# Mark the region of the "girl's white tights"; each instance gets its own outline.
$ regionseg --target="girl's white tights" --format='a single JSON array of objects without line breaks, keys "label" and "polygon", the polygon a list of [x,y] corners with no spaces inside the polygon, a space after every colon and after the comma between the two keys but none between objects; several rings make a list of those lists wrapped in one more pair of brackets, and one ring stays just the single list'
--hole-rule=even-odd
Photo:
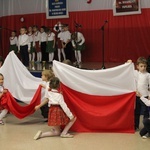
[{"label": "girl's white tights", "polygon": [[0,120],[1,120],[5,117],[8,112],[8,110],[7,109],[3,109],[0,114]]}]

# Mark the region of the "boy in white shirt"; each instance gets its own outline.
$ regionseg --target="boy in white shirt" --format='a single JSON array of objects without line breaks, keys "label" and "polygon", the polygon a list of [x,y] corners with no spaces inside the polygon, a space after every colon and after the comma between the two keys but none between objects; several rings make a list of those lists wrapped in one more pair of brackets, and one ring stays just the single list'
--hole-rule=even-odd
[{"label": "boy in white shirt", "polygon": [[22,63],[27,67],[29,67],[29,57],[30,45],[29,36],[26,34],[27,30],[25,27],[22,27],[20,30],[20,34],[18,38],[18,52],[20,52],[22,60]]},{"label": "boy in white shirt", "polygon": [[[149,91],[148,91],[150,83],[150,75],[147,71],[146,68],[147,70],[147,60],[143,57],[139,57],[137,61],[137,69],[139,70],[135,70],[134,74],[136,83],[137,93],[141,93],[140,94],[145,97],[149,97]],[[139,125],[140,119],[141,109],[143,109],[144,117],[144,118],[148,118],[149,116],[149,112],[148,108],[140,99],[139,95],[136,96],[135,113],[135,130],[139,130]],[[129,63],[133,62],[130,60],[128,60]]]}]

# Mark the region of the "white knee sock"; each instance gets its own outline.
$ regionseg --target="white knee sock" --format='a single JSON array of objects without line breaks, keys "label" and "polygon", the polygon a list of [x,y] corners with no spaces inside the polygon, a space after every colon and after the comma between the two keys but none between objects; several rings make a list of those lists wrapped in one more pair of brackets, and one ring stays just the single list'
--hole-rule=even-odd
[{"label": "white knee sock", "polygon": [[64,50],[65,49],[61,49],[61,50],[64,60],[66,60],[66,56]]},{"label": "white knee sock", "polygon": [[59,48],[58,51],[58,59],[61,63],[61,52]]},{"label": "white knee sock", "polygon": [[75,56],[77,63],[79,61],[78,58],[78,54],[76,50],[75,52]]},{"label": "white knee sock", "polygon": [[7,109],[3,109],[0,114],[0,120],[2,120],[4,118],[8,111]]},{"label": "white knee sock", "polygon": [[80,63],[82,61],[81,58],[81,51],[77,51],[78,55],[78,62]]},{"label": "white knee sock", "polygon": [[35,53],[32,53],[32,61],[35,61]]},{"label": "white knee sock", "polygon": [[31,61],[32,56],[33,55],[29,54],[29,61]]}]

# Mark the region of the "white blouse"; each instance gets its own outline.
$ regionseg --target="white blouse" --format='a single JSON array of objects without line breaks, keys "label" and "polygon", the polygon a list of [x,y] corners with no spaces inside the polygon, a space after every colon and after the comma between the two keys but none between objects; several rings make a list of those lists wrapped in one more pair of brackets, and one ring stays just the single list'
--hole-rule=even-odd
[{"label": "white blouse", "polygon": [[47,98],[49,100],[48,104],[49,108],[51,105],[60,105],[63,110],[70,119],[74,119],[72,118],[74,117],[70,110],[67,106],[64,100],[64,99],[63,95],[56,90],[52,89],[51,91],[46,91],[45,98]]},{"label": "white blouse", "polygon": [[14,44],[18,45],[18,41],[16,36],[14,37],[10,37],[10,45],[16,45]]},{"label": "white blouse", "polygon": [[53,41],[55,39],[55,35],[52,31],[51,33],[47,35],[47,41]]}]

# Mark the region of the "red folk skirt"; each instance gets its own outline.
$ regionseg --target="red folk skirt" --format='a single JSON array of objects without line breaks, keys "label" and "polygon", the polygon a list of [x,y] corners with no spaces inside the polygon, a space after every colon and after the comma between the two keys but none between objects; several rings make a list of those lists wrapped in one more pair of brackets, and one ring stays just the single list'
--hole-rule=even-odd
[{"label": "red folk skirt", "polygon": [[70,119],[68,117],[65,113],[60,106],[61,105],[51,105],[49,109],[48,120],[48,126],[63,126],[69,123]]},{"label": "red folk skirt", "polygon": [[62,49],[63,48],[62,46],[62,42],[59,37],[57,40],[57,47],[58,49]]},{"label": "red folk skirt", "polygon": [[39,41],[35,42],[35,51],[37,52],[41,52],[41,49],[39,45]]}]

